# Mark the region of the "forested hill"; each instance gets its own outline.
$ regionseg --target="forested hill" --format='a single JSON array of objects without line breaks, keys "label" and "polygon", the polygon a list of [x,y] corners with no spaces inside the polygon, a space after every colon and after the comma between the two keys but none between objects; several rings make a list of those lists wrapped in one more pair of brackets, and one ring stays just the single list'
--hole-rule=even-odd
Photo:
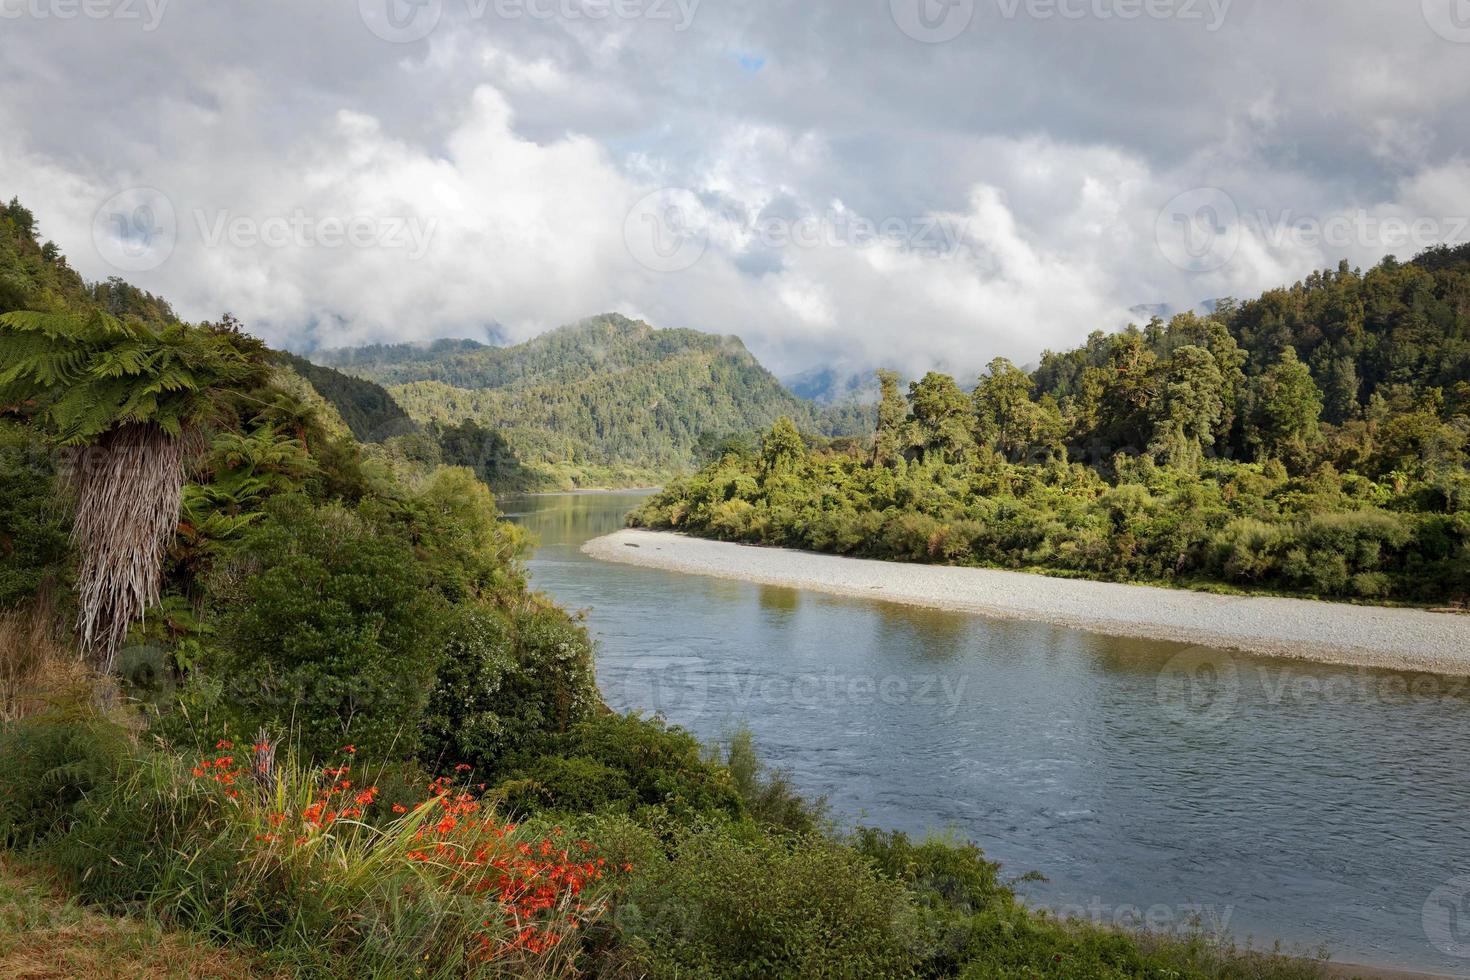
[{"label": "forested hill", "polygon": [[736,339],[684,329],[659,329],[612,313],[568,325],[516,346],[496,348],[465,341],[442,341],[430,346],[398,345],[323,352],[315,360],[388,386],[395,399],[417,420],[454,424],[470,417],[503,433],[523,461],[534,464],[634,468],[658,475],[686,469],[699,460],[701,449],[723,438],[747,436],[769,427],[781,415],[789,416],[804,432],[824,436],[854,435],[872,428],[871,410],[863,407],[823,408],[793,395]]},{"label": "forested hill", "polygon": [[[1287,352],[1307,370],[1321,403],[1313,421],[1339,426],[1416,409],[1429,400],[1434,410],[1470,404],[1470,245],[1434,248],[1405,263],[1390,257],[1364,273],[1341,263],[1337,269],[1314,273],[1293,286],[1274,289],[1248,301],[1223,300],[1207,318],[1185,313],[1166,323],[1156,317],[1145,328],[1113,334],[1093,333],[1083,347],[1063,353],[1047,352],[1034,376],[1034,397],[1049,397],[1096,417],[1104,374],[1137,380],[1136,390],[1122,394],[1122,401],[1141,405],[1160,393],[1161,366],[1182,346],[1195,345],[1210,350],[1219,369],[1224,406],[1217,423],[1220,449],[1231,447],[1239,454],[1250,453],[1251,407],[1262,408],[1258,380],[1276,371]],[[1099,434],[1109,444],[1147,444],[1144,413],[1121,411],[1119,402]]]},{"label": "forested hill", "polygon": [[1405,264],[1391,257],[1365,272],[1343,265],[1245,302],[1222,301],[1208,316],[1187,313],[1109,334],[1095,333],[1078,350],[1046,354],[1034,373],[996,357],[970,393],[947,375],[932,372],[902,391],[897,374],[883,372],[877,426],[868,452],[808,447],[789,424],[772,427],[757,453],[729,453],[693,477],[674,483],[635,515],[641,523],[723,538],[883,558],[1037,569],[1116,580],[1160,582],[1465,607],[1470,604],[1470,246],[1434,249]]},{"label": "forested hill", "polygon": [[382,386],[328,367],[324,367],[287,352],[276,352],[273,356],[276,361],[290,368],[309,382],[313,389],[336,409],[355,438],[363,442],[378,443],[392,437],[414,433],[418,427]]}]

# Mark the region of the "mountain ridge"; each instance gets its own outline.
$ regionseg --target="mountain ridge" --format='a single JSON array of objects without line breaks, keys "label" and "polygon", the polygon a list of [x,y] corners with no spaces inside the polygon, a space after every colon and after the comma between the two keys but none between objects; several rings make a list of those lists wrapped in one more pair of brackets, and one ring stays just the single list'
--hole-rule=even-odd
[{"label": "mountain ridge", "polygon": [[699,461],[700,447],[721,438],[754,436],[784,414],[815,438],[856,435],[870,425],[870,409],[858,406],[822,406],[793,394],[753,355],[738,336],[678,328],[662,328],[615,313],[606,313],[569,323],[514,346],[496,347],[465,340],[341,349],[316,355],[317,362],[385,387],[416,422],[454,424],[469,419],[504,433],[524,462],[546,466],[632,468],[656,477],[688,470]]}]

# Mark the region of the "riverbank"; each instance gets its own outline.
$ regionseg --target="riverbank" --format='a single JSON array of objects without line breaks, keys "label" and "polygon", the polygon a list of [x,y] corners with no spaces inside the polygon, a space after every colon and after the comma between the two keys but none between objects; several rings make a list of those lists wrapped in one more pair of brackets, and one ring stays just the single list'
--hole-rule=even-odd
[{"label": "riverbank", "polygon": [[1045,622],[1112,635],[1148,638],[1345,665],[1470,676],[1470,616],[1411,609],[1361,606],[1290,598],[1218,595],[1146,586],[1056,578],[1021,572],[888,562],[720,542],[667,532],[626,529],[584,543],[582,551],[594,558],[654,568],[1002,618]]}]

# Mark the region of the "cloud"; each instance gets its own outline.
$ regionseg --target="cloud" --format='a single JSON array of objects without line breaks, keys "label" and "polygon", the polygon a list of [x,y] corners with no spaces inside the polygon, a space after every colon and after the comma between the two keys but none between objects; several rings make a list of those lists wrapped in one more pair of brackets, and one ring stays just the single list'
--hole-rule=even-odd
[{"label": "cloud", "polygon": [[[1467,50],[1390,0],[1344,5],[1223,4],[1217,29],[1181,18],[1107,18],[1108,0],[1052,5],[976,0],[973,20],[949,43],[928,45],[903,34],[884,3],[857,10],[844,2],[667,5],[673,18],[653,18],[654,3],[615,6],[643,15],[590,18],[580,0],[525,5],[432,0],[440,21],[422,41],[393,45],[372,34],[353,7],[264,0],[254,5],[164,5],[154,28],[121,19],[9,18],[0,34],[0,192],[20,195],[88,277],[123,274],[196,319],[231,310],[274,342],[302,349],[378,340],[484,335],[492,326],[516,340],[598,311],[619,310],[664,325],[738,334],[776,370],[943,367],[970,376],[998,353],[1022,362],[1126,322],[1130,306],[1250,295],[1344,259],[1360,266],[1440,240],[1462,240],[1470,188]],[[647,251],[663,233],[672,259]]]}]

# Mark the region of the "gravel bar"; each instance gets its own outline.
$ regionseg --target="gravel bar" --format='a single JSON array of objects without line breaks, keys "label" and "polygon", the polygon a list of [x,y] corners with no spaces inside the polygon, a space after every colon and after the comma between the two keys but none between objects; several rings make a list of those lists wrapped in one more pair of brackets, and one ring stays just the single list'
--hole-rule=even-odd
[{"label": "gravel bar", "polygon": [[1265,596],[1229,596],[1160,587],[1057,578],[1023,572],[890,562],[720,542],[668,532],[627,529],[586,542],[581,551],[594,558],[653,568],[995,617],[1046,622],[1105,634],[1139,637],[1347,665],[1470,676],[1470,615]]}]

